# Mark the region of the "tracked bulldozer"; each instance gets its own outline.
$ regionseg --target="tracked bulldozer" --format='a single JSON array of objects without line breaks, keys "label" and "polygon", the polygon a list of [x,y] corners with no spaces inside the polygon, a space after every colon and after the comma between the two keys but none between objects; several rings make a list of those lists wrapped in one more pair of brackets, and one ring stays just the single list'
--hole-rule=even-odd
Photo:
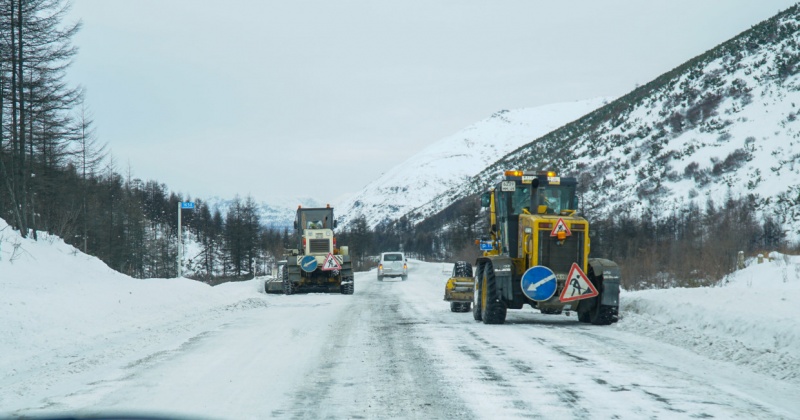
[{"label": "tracked bulldozer", "polygon": [[617,321],[619,304],[620,270],[616,263],[606,259],[590,258],[590,223],[578,214],[577,179],[570,177],[560,177],[554,172],[506,171],[502,180],[481,196],[481,206],[489,209],[490,231],[480,242],[483,253],[474,264],[474,284],[471,302],[474,320],[489,324],[504,324],[508,309],[520,309],[527,305],[540,310],[544,314],[556,314],[576,312],[580,321],[597,325],[607,325]]}]

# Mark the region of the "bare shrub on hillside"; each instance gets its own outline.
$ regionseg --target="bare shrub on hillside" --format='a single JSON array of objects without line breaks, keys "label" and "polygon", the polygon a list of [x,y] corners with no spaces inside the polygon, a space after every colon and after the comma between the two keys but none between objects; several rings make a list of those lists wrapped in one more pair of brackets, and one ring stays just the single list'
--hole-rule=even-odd
[{"label": "bare shrub on hillside", "polygon": [[713,285],[736,268],[736,255],[740,249],[750,256],[762,240],[765,226],[757,222],[753,205],[747,198],[730,198],[721,206],[710,201],[703,212],[696,206],[690,206],[667,216],[647,214],[642,217],[618,216],[593,222],[593,228],[597,234],[592,243],[592,256],[613,259],[621,266],[623,287],[630,289],[677,287],[692,287]]}]

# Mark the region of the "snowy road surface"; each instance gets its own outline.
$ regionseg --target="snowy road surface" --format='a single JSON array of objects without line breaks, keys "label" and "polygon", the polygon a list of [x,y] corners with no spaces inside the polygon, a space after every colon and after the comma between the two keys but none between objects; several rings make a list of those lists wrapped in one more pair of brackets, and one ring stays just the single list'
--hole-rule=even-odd
[{"label": "snowy road surface", "polygon": [[800,418],[800,387],[723,362],[712,360],[624,329],[624,320],[610,328],[579,324],[575,316],[545,316],[529,308],[509,313],[506,325],[484,325],[473,321],[471,313],[451,313],[442,295],[450,265],[412,262],[408,280],[376,282],[375,272],[356,274],[356,295],[266,295],[256,291],[257,280],[229,287],[248,287],[241,299],[231,304],[198,309],[192,316],[178,316],[105,335],[102,342],[46,352],[54,357],[32,354],[20,355],[19,370],[0,374],[0,413],[12,415],[134,413],[153,413],[216,419],[265,418],[637,418]]}]

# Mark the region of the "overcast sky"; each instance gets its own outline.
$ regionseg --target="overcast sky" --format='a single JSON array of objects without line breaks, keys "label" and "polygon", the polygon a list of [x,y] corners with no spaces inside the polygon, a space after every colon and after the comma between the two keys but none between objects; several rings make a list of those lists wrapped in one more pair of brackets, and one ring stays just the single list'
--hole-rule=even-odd
[{"label": "overcast sky", "polygon": [[74,42],[81,49],[69,73],[74,83],[85,86],[100,140],[108,143],[121,173],[131,168],[134,177],[164,181],[172,190],[200,198],[252,195],[258,201],[269,201],[272,197],[307,196],[330,202],[354,192],[428,145],[498,111],[604,96],[620,96],[795,3],[788,0],[625,0],[606,1],[462,0],[315,1],[201,0],[74,0],[70,17],[85,24]]}]

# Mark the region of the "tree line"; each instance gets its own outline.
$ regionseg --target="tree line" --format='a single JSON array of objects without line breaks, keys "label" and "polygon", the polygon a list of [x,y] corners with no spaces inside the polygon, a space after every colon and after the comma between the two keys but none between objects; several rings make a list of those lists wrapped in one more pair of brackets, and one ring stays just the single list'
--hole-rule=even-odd
[{"label": "tree line", "polygon": [[[82,87],[69,85],[65,80],[67,71],[77,51],[71,40],[80,29],[80,23],[65,23],[69,2],[62,0],[3,0],[0,6],[0,216],[24,237],[36,238],[37,230],[53,233],[86,253],[97,256],[115,270],[139,278],[175,276],[177,271],[177,210],[179,202],[192,199],[169,191],[166,185],[153,181],[145,181],[119,173],[113,158],[96,136],[93,120]],[[184,211],[186,234],[200,244],[200,249],[187,257],[186,270],[194,276],[206,280],[224,278],[247,278],[263,271],[279,252],[282,240],[280,232],[261,227],[255,202],[250,198],[243,200],[237,198],[225,215],[211,209],[199,199],[196,211]]]},{"label": "tree line", "polygon": [[774,217],[759,216],[752,197],[738,197],[728,196],[721,204],[708,199],[703,210],[696,203],[674,210],[668,214],[658,215],[652,211],[639,216],[620,214],[594,221],[591,225],[596,234],[592,238],[592,255],[613,260],[622,267],[624,287],[631,290],[647,288],[711,286],[737,269],[737,256],[740,251],[746,256],[778,250],[791,251],[791,244],[787,243],[786,234]]}]

